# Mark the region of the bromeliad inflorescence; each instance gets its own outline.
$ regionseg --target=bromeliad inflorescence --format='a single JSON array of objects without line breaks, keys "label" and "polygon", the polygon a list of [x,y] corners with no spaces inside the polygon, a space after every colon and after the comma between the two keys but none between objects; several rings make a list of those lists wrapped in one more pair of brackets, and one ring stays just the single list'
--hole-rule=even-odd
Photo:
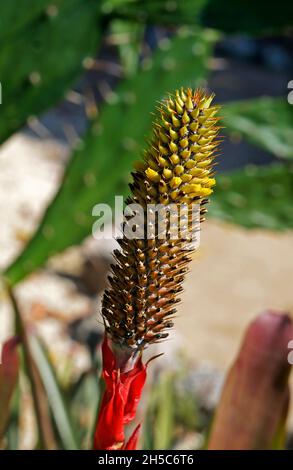
[{"label": "bromeliad inflorescence", "polygon": [[[167,337],[169,328],[173,326],[175,308],[190,258],[189,254],[195,249],[191,242],[195,229],[189,230],[194,214],[193,208],[195,203],[199,209],[199,222],[204,221],[205,206],[215,184],[213,164],[218,143],[217,136],[219,131],[217,114],[218,106],[212,106],[213,95],[206,95],[203,91],[181,90],[160,104],[158,117],[153,126],[153,134],[144,158],[133,174],[133,182],[130,186],[132,194],[127,201],[128,205],[139,205],[143,211],[143,219],[139,225],[140,237],[129,237],[125,236],[131,217],[125,216],[123,238],[119,241],[121,249],[114,252],[115,260],[109,280],[110,286],[104,294],[102,312],[106,331],[103,352],[104,367],[103,372],[106,388],[99,413],[94,444],[95,449],[110,449],[135,448],[138,434],[137,428],[126,445],[123,426],[133,419],[146,376],[146,366],[142,364],[141,355],[144,348]],[[153,209],[156,204],[165,209],[174,206],[179,209],[180,219],[174,218],[171,211],[159,212],[157,217]],[[166,231],[163,237],[160,232],[160,213],[164,219]],[[176,237],[172,229],[180,223]]]}]

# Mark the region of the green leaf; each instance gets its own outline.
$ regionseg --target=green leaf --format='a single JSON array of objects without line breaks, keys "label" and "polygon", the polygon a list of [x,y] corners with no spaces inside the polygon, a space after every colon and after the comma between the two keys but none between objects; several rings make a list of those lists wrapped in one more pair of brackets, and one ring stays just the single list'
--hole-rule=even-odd
[{"label": "green leaf", "polygon": [[262,167],[249,166],[243,170],[239,170],[223,175],[217,176],[217,185],[211,202],[209,211],[210,215],[219,219],[245,226],[248,228],[261,228],[275,230],[293,229],[293,210],[292,206],[293,192],[293,170],[292,166],[279,164]]},{"label": "green leaf", "polygon": [[110,14],[113,16],[128,19],[132,19],[146,23],[154,23],[170,25],[196,24],[200,13],[207,0],[124,0],[104,0],[102,6],[102,11],[106,14]]},{"label": "green leaf", "polygon": [[95,204],[102,202],[113,206],[115,194],[119,195],[128,193],[127,181],[129,181],[132,162],[140,157],[145,137],[150,130],[152,117],[151,113],[157,100],[162,99],[166,94],[181,86],[197,86],[201,84],[206,74],[206,65],[215,37],[203,31],[196,34],[181,35],[170,41],[168,50],[158,50],[150,61],[143,64],[144,69],[134,77],[121,83],[117,91],[113,96],[112,104],[105,105],[98,122],[94,122],[81,147],[74,154],[60,190],[45,215],[34,237],[19,257],[7,270],[5,274],[13,285],[32,271],[44,264],[48,257],[71,245],[79,243],[84,237],[90,235],[93,223],[92,210]]},{"label": "green leaf", "polygon": [[[82,444],[82,448],[92,448],[92,436],[95,431],[97,410],[99,409],[99,400],[101,399],[102,391],[100,387],[100,382],[99,378],[100,372],[96,368],[83,374],[79,379],[78,383],[73,387],[69,388],[67,395],[70,402],[71,414],[78,430],[79,440]],[[82,415],[89,417],[83,425],[79,422]]]},{"label": "green leaf", "polygon": [[178,377],[173,373],[165,372],[152,384],[149,395],[143,426],[142,442],[143,448],[148,450],[159,449],[171,449],[174,442],[174,430],[176,426],[175,419],[176,412],[174,407],[175,397],[174,383]]},{"label": "green leaf", "polygon": [[[49,5],[52,4],[51,0],[11,0],[7,2],[2,2],[1,8],[0,27],[0,38],[5,37],[3,36],[13,35],[21,29],[37,20],[41,15],[45,13]],[[54,2],[55,5],[59,4],[63,2],[63,0],[59,0]]]},{"label": "green leaf", "polygon": [[[45,7],[42,15],[36,17],[35,21],[27,24],[13,35],[8,36],[0,49],[0,79],[2,87],[2,95],[0,133],[0,142],[4,141],[7,137],[24,125],[28,118],[43,111],[64,96],[65,91],[73,85],[83,69],[83,59],[95,53],[100,35],[99,26],[99,15],[96,0],[60,0],[56,5],[56,11],[54,15],[47,15]],[[7,10],[7,25],[11,20],[11,13]],[[13,5],[18,12],[18,6]]]},{"label": "green leaf", "polygon": [[253,1],[241,0],[233,0],[226,9],[222,0],[209,0],[202,16],[203,24],[209,27],[219,29],[229,33],[240,32],[244,32],[260,34],[266,32],[279,32],[292,25],[293,15],[293,3],[289,0],[282,0],[278,4],[264,0]]},{"label": "green leaf", "polygon": [[172,445],[173,432],[174,412],[174,392],[173,388],[174,380],[174,375],[170,374],[164,374],[161,378],[158,390],[158,400],[154,430],[154,449],[170,449]]},{"label": "green leaf", "polygon": [[52,413],[62,444],[62,448],[69,450],[74,450],[78,449],[78,445],[76,441],[75,435],[65,403],[62,393],[60,389],[54,372],[43,347],[39,341],[35,336],[30,336],[30,346],[34,360],[37,366],[47,393],[48,398]]},{"label": "green leaf", "polygon": [[229,133],[234,132],[239,133],[242,137],[272,153],[276,156],[285,159],[293,159],[293,106],[289,104],[285,98],[273,98],[266,97],[252,100],[229,103],[224,105],[223,110],[223,124]]},{"label": "green leaf", "polygon": [[142,45],[144,30],[145,30],[144,25],[131,21],[116,19],[111,22],[111,34],[118,39],[114,42],[116,43],[119,51],[120,59],[124,74],[128,77],[133,76],[138,72],[140,57],[142,50]]},{"label": "green leaf", "polygon": [[14,314],[15,330],[18,340],[21,344],[22,360],[22,366],[28,380],[32,397],[34,413],[36,420],[38,439],[38,447],[41,449],[53,449],[57,446],[55,444],[54,433],[47,404],[47,397],[43,387],[39,372],[34,361],[31,351],[29,339],[25,323],[24,322],[16,299],[13,291],[7,283],[6,288]]},{"label": "green leaf", "polygon": [[5,447],[9,450],[18,450],[19,446],[20,422],[20,415],[21,411],[20,407],[21,401],[20,385],[18,380],[11,401],[9,412],[9,417],[5,434],[5,438],[7,443]]}]

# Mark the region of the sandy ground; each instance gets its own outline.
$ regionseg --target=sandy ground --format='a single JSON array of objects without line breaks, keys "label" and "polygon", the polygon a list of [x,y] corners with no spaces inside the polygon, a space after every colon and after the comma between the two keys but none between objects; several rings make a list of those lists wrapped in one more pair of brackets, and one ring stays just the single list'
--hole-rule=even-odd
[{"label": "sandy ground", "polygon": [[[168,350],[183,349],[186,355],[201,363],[205,362],[225,371],[231,362],[237,351],[245,328],[256,315],[267,308],[273,308],[293,312],[293,294],[292,290],[293,270],[293,233],[274,233],[255,230],[249,231],[237,226],[229,226],[209,219],[205,224],[201,236],[200,250],[194,257],[191,270],[186,282],[177,320],[175,337],[163,344],[161,349]],[[4,268],[26,242],[41,216],[42,212],[58,186],[68,151],[64,146],[48,141],[39,141],[19,133],[3,146],[0,152],[0,268]],[[75,292],[73,286],[68,280],[58,279],[47,274],[43,274],[32,278],[18,288],[18,295],[29,315],[30,308],[36,301],[48,304],[50,309],[63,311],[74,318],[78,311],[85,315],[92,309],[85,295]],[[57,337],[59,337],[60,350],[64,352],[64,337],[61,333],[56,320],[49,318],[40,327],[40,332],[58,344]],[[0,342],[11,332],[11,313],[6,300],[2,294],[0,306]],[[66,305],[80,306],[74,311],[68,310]],[[69,341],[68,348],[74,347]],[[293,424],[293,415],[291,411],[291,421]]]},{"label": "sandy ground", "polygon": [[209,219],[202,230],[200,251],[195,255],[190,274],[187,279],[177,322],[177,328],[184,337],[184,348],[197,359],[210,361],[221,368],[226,369],[236,352],[245,328],[256,315],[268,308],[277,309],[293,313],[293,296],[292,292],[293,270],[293,232],[283,233],[274,233],[257,230],[248,231],[239,227],[224,225]]}]

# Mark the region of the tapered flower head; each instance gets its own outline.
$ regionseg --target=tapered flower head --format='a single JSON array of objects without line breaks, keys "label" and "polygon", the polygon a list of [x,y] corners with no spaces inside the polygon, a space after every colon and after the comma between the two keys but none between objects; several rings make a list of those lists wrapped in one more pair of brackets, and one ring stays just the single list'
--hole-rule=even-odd
[{"label": "tapered flower head", "polygon": [[[182,290],[181,286],[190,258],[189,253],[194,249],[189,244],[191,240],[186,236],[193,213],[193,204],[197,204],[200,209],[200,221],[204,220],[205,207],[215,182],[213,170],[214,153],[218,143],[216,139],[219,130],[216,114],[219,107],[211,105],[214,95],[206,95],[203,91],[181,90],[160,104],[157,118],[153,125],[153,135],[145,152],[144,161],[139,164],[133,175],[133,182],[130,186],[132,195],[126,203],[139,204],[143,209],[143,219],[141,223],[142,235],[139,239],[129,239],[126,235],[120,240],[121,250],[115,250],[116,263],[112,267],[112,274],[110,278],[110,288],[104,293],[102,313],[104,319],[106,330],[114,345],[136,349],[143,349],[147,344],[159,341],[168,335],[167,330],[172,327],[176,304],[179,300],[177,294]],[[187,221],[180,230],[177,237],[173,236],[174,221],[168,211],[158,216],[165,219],[167,228],[165,237],[160,237],[158,222],[153,213],[153,206],[159,204],[166,208],[171,205],[184,207],[183,215]],[[124,228],[130,223],[126,216]]]}]

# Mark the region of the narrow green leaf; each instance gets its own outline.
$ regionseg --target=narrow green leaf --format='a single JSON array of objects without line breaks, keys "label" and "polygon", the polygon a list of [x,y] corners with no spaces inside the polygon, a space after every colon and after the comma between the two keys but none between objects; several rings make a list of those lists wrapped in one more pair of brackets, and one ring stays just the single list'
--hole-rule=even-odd
[{"label": "narrow green leaf", "polygon": [[68,412],[65,405],[65,402],[58,384],[55,374],[44,350],[38,339],[34,336],[30,336],[30,344],[33,356],[41,376],[48,398],[51,409],[62,444],[63,448],[67,450],[76,450],[78,447]]},{"label": "narrow green leaf", "polygon": [[[93,436],[96,424],[96,419],[97,411],[99,408],[99,403],[102,393],[101,382],[99,379],[100,371],[96,369],[93,371],[89,371],[83,374],[74,388],[70,388],[68,391],[68,400],[70,400],[71,414],[73,419],[76,424],[75,426],[78,431],[79,439],[82,448],[92,448],[92,436]],[[80,417],[84,414],[90,418],[83,427],[80,422]]]},{"label": "narrow green leaf", "polygon": [[258,99],[229,103],[223,107],[223,123],[229,133],[236,132],[251,142],[263,148],[269,152],[280,158],[287,159],[293,159],[293,106],[289,104],[285,98],[273,98],[266,97]]},{"label": "narrow green leaf", "polygon": [[7,443],[5,448],[8,450],[19,450],[20,418],[20,387],[19,380],[17,383],[12,397],[11,404],[9,411],[9,416],[5,436]]},{"label": "narrow green leaf", "polygon": [[21,344],[22,360],[22,366],[28,380],[30,386],[33,403],[33,407],[36,420],[38,435],[38,448],[43,449],[52,449],[56,448],[53,430],[47,402],[47,398],[40,375],[31,352],[30,344],[26,326],[19,308],[18,303],[13,291],[7,283],[6,287],[14,313],[15,330],[18,340]]},{"label": "narrow green leaf", "polygon": [[82,145],[74,154],[60,190],[46,213],[35,235],[18,259],[8,268],[5,274],[13,285],[25,276],[44,264],[48,257],[71,245],[79,243],[84,237],[90,235],[94,219],[91,213],[94,205],[101,202],[113,205],[115,195],[127,194],[132,162],[140,158],[146,135],[150,130],[152,117],[151,112],[156,101],[180,86],[197,86],[201,84],[206,74],[206,64],[216,37],[202,30],[195,34],[185,34],[174,37],[168,45],[168,51],[159,49],[149,61],[143,64],[143,69],[136,76],[121,83],[113,97],[113,104],[104,105],[99,122],[93,123]]},{"label": "narrow green leaf", "polygon": [[239,170],[223,175],[219,175],[217,179],[217,185],[210,205],[209,214],[219,219],[242,225],[248,228],[261,228],[275,230],[293,229],[293,210],[292,206],[293,192],[293,169],[291,165],[274,164],[270,166],[260,167],[255,167],[249,166],[243,170]]},{"label": "narrow green leaf", "polygon": [[164,374],[161,378],[158,390],[158,399],[155,424],[153,432],[154,432],[154,449],[170,449],[172,445],[173,424],[174,418],[174,403],[173,382],[174,378],[172,374]]}]

